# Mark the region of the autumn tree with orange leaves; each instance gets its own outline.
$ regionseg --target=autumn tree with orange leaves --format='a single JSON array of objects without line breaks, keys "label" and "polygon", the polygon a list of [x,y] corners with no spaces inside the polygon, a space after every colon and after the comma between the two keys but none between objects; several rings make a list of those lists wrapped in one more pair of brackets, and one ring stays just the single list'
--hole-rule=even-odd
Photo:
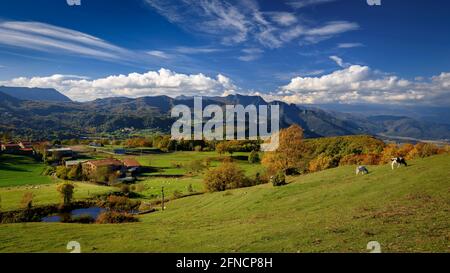
[{"label": "autumn tree with orange leaves", "polygon": [[274,174],[280,171],[285,173],[294,172],[300,172],[306,169],[307,165],[305,158],[308,155],[306,146],[303,141],[304,136],[302,128],[297,125],[293,125],[288,128],[280,131],[279,140],[279,146],[277,150],[273,152],[266,152],[262,160],[262,163],[270,174]]}]

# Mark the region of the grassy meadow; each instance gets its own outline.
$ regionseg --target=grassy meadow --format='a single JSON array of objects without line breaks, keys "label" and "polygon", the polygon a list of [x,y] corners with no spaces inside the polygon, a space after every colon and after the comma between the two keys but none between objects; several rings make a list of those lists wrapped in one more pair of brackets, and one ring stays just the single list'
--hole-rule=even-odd
[{"label": "grassy meadow", "polygon": [[[188,197],[168,202],[166,210],[140,216],[140,222],[127,224],[89,225],[78,224],[46,223],[7,224],[0,227],[0,252],[66,252],[66,243],[73,240],[79,241],[83,252],[368,252],[366,246],[369,241],[379,241],[383,252],[450,252],[450,155],[441,155],[412,161],[409,167],[392,171],[388,165],[370,167],[371,174],[364,176],[355,176],[354,166],[345,166],[303,176],[290,177],[288,186],[274,188],[271,184]],[[200,186],[200,177],[188,177],[185,182]],[[161,178],[150,178],[142,183],[155,183],[155,188],[160,187]],[[172,159],[168,158],[159,162],[163,168]],[[198,179],[199,185],[188,179]],[[148,188],[146,194],[152,194],[152,189]]]},{"label": "grassy meadow", "polygon": [[9,155],[5,154],[0,156],[0,188],[6,187],[28,185],[35,185],[51,183],[52,181],[50,177],[41,175],[42,172],[45,166],[44,164],[36,161],[29,157],[23,156]]}]

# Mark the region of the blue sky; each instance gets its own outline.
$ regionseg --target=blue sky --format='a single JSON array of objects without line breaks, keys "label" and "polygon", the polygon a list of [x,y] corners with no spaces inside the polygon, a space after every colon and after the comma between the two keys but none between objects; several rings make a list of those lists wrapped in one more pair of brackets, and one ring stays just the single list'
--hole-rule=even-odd
[{"label": "blue sky", "polygon": [[260,94],[269,99],[279,99],[296,103],[375,103],[449,105],[450,73],[450,2],[437,0],[427,1],[381,0],[381,6],[369,6],[365,0],[300,0],[274,1],[184,0],[81,0],[81,6],[69,6],[65,0],[4,0],[0,12],[0,84],[23,86],[54,87],[74,99],[83,100],[112,96],[176,95],[220,95],[233,93]]}]

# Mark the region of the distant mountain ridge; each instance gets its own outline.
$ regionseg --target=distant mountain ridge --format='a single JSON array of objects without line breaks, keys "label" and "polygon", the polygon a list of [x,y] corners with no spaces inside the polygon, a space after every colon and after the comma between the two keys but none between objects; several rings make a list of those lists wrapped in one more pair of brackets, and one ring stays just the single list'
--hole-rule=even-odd
[{"label": "distant mountain ridge", "polygon": [[[62,138],[88,136],[94,134],[109,133],[118,131],[124,128],[151,129],[169,133],[172,125],[176,119],[170,117],[170,112],[173,106],[183,104],[193,108],[194,98],[185,96],[177,98],[165,96],[144,97],[136,98],[118,97],[99,99],[88,102],[63,102],[19,100],[5,94],[0,94],[0,130],[8,130],[21,134],[35,136],[43,138],[54,137]],[[212,104],[217,104],[221,106],[239,104],[246,106],[250,104],[259,105],[271,105],[276,104],[280,106],[280,125],[282,129],[294,124],[299,124],[305,130],[305,134],[307,138],[364,134],[376,135],[380,134],[421,139],[450,139],[450,125],[424,122],[407,117],[395,116],[373,116],[369,117],[296,105],[278,101],[267,102],[260,96],[230,95],[225,97],[203,97],[203,107]]]},{"label": "distant mountain ridge", "polygon": [[72,100],[54,89],[50,88],[36,88],[16,87],[12,87],[0,86],[0,92],[10,96],[21,100],[40,101],[48,101],[65,102],[69,102]]},{"label": "distant mountain ridge", "polygon": [[401,116],[415,119],[420,121],[427,122],[450,124],[450,107],[437,106],[409,105],[393,105],[371,104],[316,104],[315,107],[329,111],[333,111],[358,115],[366,117],[375,116],[396,116],[401,117]]}]

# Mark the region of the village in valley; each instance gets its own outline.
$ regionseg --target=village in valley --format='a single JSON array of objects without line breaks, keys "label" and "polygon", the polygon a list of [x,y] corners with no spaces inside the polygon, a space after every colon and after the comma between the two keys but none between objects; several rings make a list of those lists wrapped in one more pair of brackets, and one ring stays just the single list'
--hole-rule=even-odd
[{"label": "village in valley", "polygon": [[87,151],[95,152],[97,148],[104,146],[94,142],[90,143],[85,147],[80,146],[74,147],[63,147],[60,145],[51,145],[50,142],[31,142],[21,141],[17,143],[10,143],[0,144],[1,152],[5,154],[28,156],[43,160],[50,163],[49,165],[53,167],[63,166],[68,169],[75,168],[81,168],[81,174],[88,180],[96,183],[96,178],[101,170],[105,176],[116,176],[115,180],[110,182],[134,182],[141,166],[139,162],[134,157],[125,157],[121,159],[114,158],[113,155],[125,155],[125,149],[116,149],[106,158],[89,159],[86,155]]}]

